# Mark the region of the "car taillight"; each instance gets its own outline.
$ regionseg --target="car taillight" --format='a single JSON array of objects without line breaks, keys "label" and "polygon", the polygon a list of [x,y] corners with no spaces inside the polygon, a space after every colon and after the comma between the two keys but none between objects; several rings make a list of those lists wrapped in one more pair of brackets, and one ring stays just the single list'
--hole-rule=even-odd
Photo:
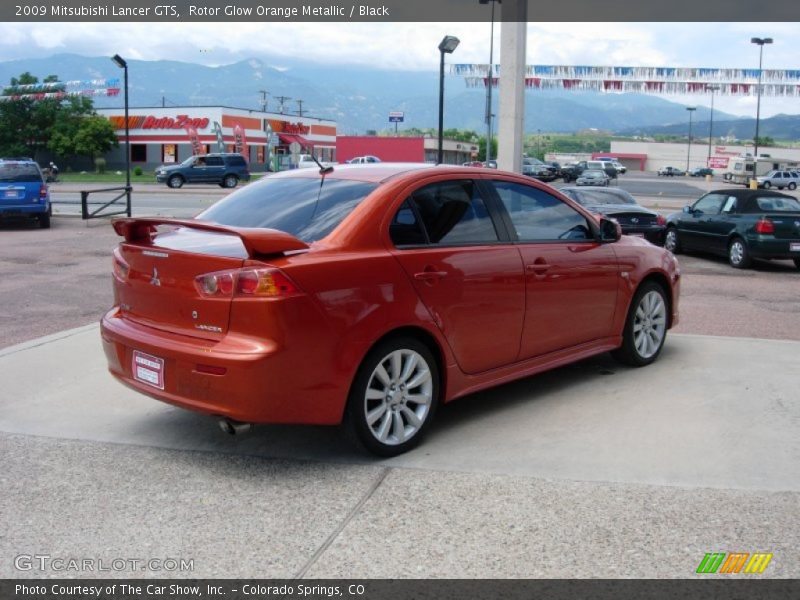
[{"label": "car taillight", "polygon": [[775,230],[773,222],[770,219],[763,218],[755,224],[755,229],[756,233],[761,234],[774,234]]},{"label": "car taillight", "polygon": [[48,189],[46,185],[42,184],[40,187],[40,190],[39,195],[40,199],[44,199],[47,197],[48,193]]},{"label": "car taillight", "polygon": [[129,271],[130,269],[128,264],[115,252],[112,260],[113,264],[113,272],[115,277],[122,282],[126,282],[128,279]]},{"label": "car taillight", "polygon": [[243,269],[216,272],[197,276],[194,283],[199,293],[206,297],[251,297],[274,298],[289,296],[297,293],[299,289],[280,270],[272,268],[247,268]]},{"label": "car taillight", "polygon": [[662,215],[657,215],[656,220],[656,224],[659,226],[665,226],[666,224],[666,218]]}]

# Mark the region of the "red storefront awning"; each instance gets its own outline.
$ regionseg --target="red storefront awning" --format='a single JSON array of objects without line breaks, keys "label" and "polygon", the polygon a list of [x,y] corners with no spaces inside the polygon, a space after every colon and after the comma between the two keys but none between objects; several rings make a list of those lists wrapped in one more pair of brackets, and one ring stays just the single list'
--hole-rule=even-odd
[{"label": "red storefront awning", "polygon": [[313,148],[315,143],[300,135],[296,134],[277,133],[280,141],[286,144],[291,144],[292,142],[296,142],[302,145],[304,149],[308,149]]}]

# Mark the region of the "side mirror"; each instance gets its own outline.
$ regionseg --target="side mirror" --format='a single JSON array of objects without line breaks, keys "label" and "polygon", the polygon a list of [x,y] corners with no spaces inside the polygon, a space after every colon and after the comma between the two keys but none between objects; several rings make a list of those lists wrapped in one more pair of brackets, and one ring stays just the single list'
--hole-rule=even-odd
[{"label": "side mirror", "polygon": [[618,222],[601,216],[599,225],[600,229],[600,236],[601,242],[607,243],[610,242],[615,242],[620,240],[622,233],[621,227]]},{"label": "side mirror", "polygon": [[693,210],[691,206],[687,205],[683,207],[682,212],[688,214],[692,214],[693,212]]}]

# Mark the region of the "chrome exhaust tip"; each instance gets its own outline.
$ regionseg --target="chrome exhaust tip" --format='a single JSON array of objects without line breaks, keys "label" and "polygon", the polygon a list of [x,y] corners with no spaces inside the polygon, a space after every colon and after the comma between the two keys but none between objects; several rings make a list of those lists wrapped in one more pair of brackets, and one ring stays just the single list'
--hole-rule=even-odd
[{"label": "chrome exhaust tip", "polygon": [[252,428],[252,424],[230,420],[230,419],[225,418],[218,421],[219,426],[223,432],[232,436],[241,435],[249,432]]}]

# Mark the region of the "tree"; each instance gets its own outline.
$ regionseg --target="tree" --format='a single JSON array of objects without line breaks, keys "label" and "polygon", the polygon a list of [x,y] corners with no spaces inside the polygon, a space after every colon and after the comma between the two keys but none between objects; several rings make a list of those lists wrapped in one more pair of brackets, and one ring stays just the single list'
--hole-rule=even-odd
[{"label": "tree", "polygon": [[92,159],[98,154],[105,153],[119,144],[114,129],[109,120],[94,114],[89,116],[83,115],[74,115],[59,122],[55,127],[48,145],[49,149],[59,156],[84,155]]},{"label": "tree", "polygon": [[[49,143],[55,127],[64,120],[79,116],[89,115],[93,113],[93,103],[89,97],[76,97],[35,99],[31,96],[22,95],[30,92],[20,86],[39,83],[38,78],[26,72],[17,77],[13,77],[3,93],[7,96],[21,95],[17,99],[0,102],[0,155],[9,156],[24,156],[36,157],[38,153],[49,147]],[[49,75],[42,82],[58,84],[57,75]],[[56,85],[48,88],[47,92],[64,90],[63,86]]]},{"label": "tree", "polygon": [[760,136],[755,140],[757,145],[761,147],[770,147],[775,145],[774,139],[769,136]]}]

